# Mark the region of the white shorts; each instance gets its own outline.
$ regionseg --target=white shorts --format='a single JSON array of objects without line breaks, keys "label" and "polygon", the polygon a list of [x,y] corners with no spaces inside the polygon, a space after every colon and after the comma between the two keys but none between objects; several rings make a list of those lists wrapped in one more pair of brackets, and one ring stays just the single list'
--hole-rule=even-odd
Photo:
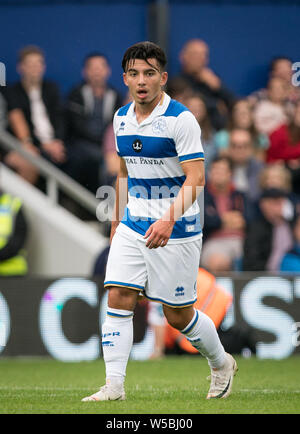
[{"label": "white shorts", "polygon": [[197,277],[199,265],[202,242],[202,238],[184,243],[167,245],[156,249],[150,249],[146,247],[146,241],[137,233],[125,225],[121,223],[118,227],[112,241],[107,264],[104,285],[105,287],[114,286],[125,287],[142,292],[148,299],[165,304],[172,307],[182,307],[194,304],[197,299]]}]

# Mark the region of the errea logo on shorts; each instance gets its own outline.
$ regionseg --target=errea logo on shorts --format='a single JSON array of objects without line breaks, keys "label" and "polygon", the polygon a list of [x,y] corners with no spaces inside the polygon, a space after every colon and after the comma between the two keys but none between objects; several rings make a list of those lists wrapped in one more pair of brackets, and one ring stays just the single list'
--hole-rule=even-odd
[{"label": "errea logo on shorts", "polygon": [[184,294],[184,287],[177,287],[175,290],[175,294],[176,298],[178,296],[183,296]]}]

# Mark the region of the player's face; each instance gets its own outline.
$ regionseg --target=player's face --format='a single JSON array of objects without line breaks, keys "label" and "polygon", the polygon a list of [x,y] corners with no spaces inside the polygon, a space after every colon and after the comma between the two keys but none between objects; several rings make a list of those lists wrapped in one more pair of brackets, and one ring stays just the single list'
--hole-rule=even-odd
[{"label": "player's face", "polygon": [[130,93],[137,104],[143,105],[155,103],[158,103],[161,96],[162,87],[167,83],[167,72],[161,71],[160,66],[156,59],[147,59],[148,63],[145,61],[140,59],[136,59],[129,63],[127,70],[123,75],[125,85],[128,86]]}]

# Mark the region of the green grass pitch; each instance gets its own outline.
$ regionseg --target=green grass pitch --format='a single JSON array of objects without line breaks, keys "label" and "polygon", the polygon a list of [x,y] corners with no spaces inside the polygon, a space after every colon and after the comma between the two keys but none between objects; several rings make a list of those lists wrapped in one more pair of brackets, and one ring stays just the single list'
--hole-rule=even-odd
[{"label": "green grass pitch", "polygon": [[65,413],[144,414],[163,414],[244,413],[248,414],[271,413],[300,413],[300,358],[296,356],[281,361],[237,358],[239,369],[235,379],[231,396],[227,399],[211,400],[205,399],[209,384],[206,378],[210,373],[206,360],[200,356],[165,357],[159,361],[129,361],[126,383],[127,401],[103,402],[81,402],[81,398],[96,391],[104,383],[105,371],[104,363],[102,359],[93,362],[65,363],[50,359],[0,359],[0,414],[15,413]]}]

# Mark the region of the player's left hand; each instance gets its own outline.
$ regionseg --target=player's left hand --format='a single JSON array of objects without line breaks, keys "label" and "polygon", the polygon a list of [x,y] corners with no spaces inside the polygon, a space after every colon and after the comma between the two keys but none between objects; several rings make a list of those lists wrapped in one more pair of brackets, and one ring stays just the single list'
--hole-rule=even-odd
[{"label": "player's left hand", "polygon": [[174,222],[169,221],[165,221],[161,219],[151,225],[145,234],[144,239],[148,238],[146,245],[149,249],[157,248],[166,246],[171,235],[174,227]]}]

